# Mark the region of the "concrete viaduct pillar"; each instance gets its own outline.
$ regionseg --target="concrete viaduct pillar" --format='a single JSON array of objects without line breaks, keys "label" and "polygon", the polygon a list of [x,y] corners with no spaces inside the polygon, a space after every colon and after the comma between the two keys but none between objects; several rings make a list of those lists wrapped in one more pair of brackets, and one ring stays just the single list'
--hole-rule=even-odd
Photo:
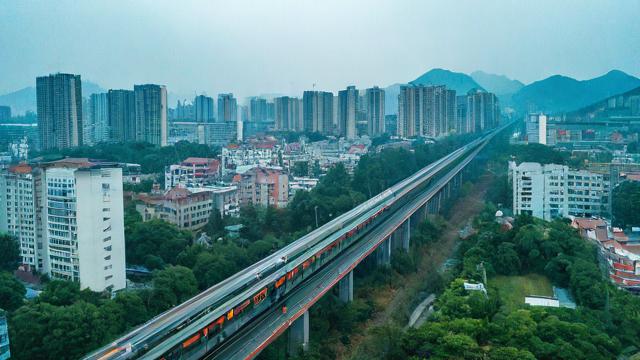
[{"label": "concrete viaduct pillar", "polygon": [[411,216],[409,216],[406,221],[399,230],[402,231],[402,247],[404,251],[408,252],[410,247],[411,222]]},{"label": "concrete viaduct pillar", "polygon": [[346,276],[341,279],[338,285],[339,298],[342,302],[347,303],[353,301],[353,285],[354,287],[353,278],[353,271],[350,271]]},{"label": "concrete viaduct pillar", "polygon": [[307,351],[309,343],[309,314],[307,310],[306,312],[292,323],[289,329],[288,350],[290,355],[297,355],[300,350]]},{"label": "concrete viaduct pillar", "polygon": [[377,263],[382,266],[388,266],[390,265],[391,255],[391,241],[392,243],[391,237],[389,237],[381,243],[376,251]]}]

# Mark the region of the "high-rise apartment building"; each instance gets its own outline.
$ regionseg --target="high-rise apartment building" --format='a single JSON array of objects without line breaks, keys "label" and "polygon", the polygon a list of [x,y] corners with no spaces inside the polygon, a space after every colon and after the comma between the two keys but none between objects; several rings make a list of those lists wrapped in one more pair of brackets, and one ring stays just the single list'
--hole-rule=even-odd
[{"label": "high-rise apartment building", "polygon": [[298,98],[284,96],[282,97],[278,97],[274,99],[275,114],[274,115],[276,129],[283,131],[302,131],[303,127],[302,122],[302,101]]},{"label": "high-rise apartment building", "polygon": [[455,130],[457,134],[462,134],[471,132],[471,129],[467,127],[466,115],[467,109],[467,97],[464,95],[456,96],[456,117]]},{"label": "high-rise apartment building", "polygon": [[402,86],[400,92],[398,100],[398,135],[407,137],[416,136],[421,136],[438,137],[446,135],[455,127],[456,121],[456,94],[454,90],[450,90],[443,86],[432,86],[410,85],[408,86]]},{"label": "high-rise apartment building", "polygon": [[348,139],[355,139],[357,135],[356,128],[356,114],[358,106],[358,100],[359,96],[358,91],[355,86],[348,86],[347,89],[339,91],[338,98],[338,126],[340,135],[345,137]]},{"label": "high-rise apartment building", "polygon": [[126,287],[125,269],[124,215],[122,189],[122,169],[114,164],[92,162],[87,159],[69,159],[43,164],[42,190],[43,196],[43,227],[47,257],[45,261],[46,270],[51,278],[80,282],[81,288],[89,288],[94,291],[110,291],[122,289]]},{"label": "high-rise apartment building", "polygon": [[376,86],[368,89],[367,88],[365,93],[366,113],[368,128],[368,135],[372,137],[379,136],[385,133],[385,91]]},{"label": "high-rise apartment building", "polygon": [[454,90],[450,90],[443,86],[428,86],[423,89],[423,96],[425,108],[424,124],[423,125],[424,135],[432,137],[439,137],[448,134],[449,130],[454,126],[456,118],[456,94]]},{"label": "high-rise apartment building", "polygon": [[167,122],[167,92],[166,87],[162,85],[147,84],[145,85],[134,85],[136,120],[136,141],[143,141],[160,146],[166,146],[168,133]]},{"label": "high-rise apartment building", "polygon": [[97,162],[84,159],[67,158],[63,160],[40,164],[34,167],[24,164],[16,165],[0,175],[0,207],[0,230],[10,233],[18,239],[20,246],[21,262],[32,270],[47,274],[50,278],[67,280],[79,282],[81,287],[97,291],[110,291],[123,289],[125,285],[125,261],[124,220],[122,186],[122,169],[116,164]]},{"label": "high-rise apartment building", "polygon": [[68,148],[83,145],[82,99],[80,75],[58,73],[36,78],[38,127],[40,136],[40,144],[42,149]]},{"label": "high-rise apartment building", "polygon": [[263,122],[267,121],[267,103],[266,99],[257,97],[250,98],[249,115],[249,121],[254,122]]},{"label": "high-rise apartment building", "polygon": [[514,214],[528,214],[541,219],[548,220],[558,217],[575,216],[584,217],[601,216],[609,213],[609,199],[610,185],[603,175],[594,173],[584,170],[571,170],[567,166],[554,164],[543,164],[525,162],[518,165],[513,162],[509,162],[509,177],[512,183],[513,191],[513,206]]},{"label": "high-rise apartment building", "polygon": [[179,121],[187,121],[187,122],[195,120],[195,115],[194,104],[190,104],[185,100],[182,101],[178,100],[176,107],[173,112],[173,118],[170,120]]},{"label": "high-rise apartment building", "polygon": [[102,142],[109,141],[110,137],[109,122],[109,116],[108,93],[100,93],[98,94],[91,94],[89,101],[88,118],[85,124],[89,127],[89,131],[84,134],[88,134],[89,138],[84,140],[86,144],[93,145]]},{"label": "high-rise apartment building", "polygon": [[319,132],[323,134],[333,134],[333,129],[334,117],[333,112],[334,104],[332,92],[314,91],[304,91],[303,96],[303,128],[300,130],[311,132]]},{"label": "high-rise apartment building", "polygon": [[218,115],[217,122],[237,122],[238,118],[237,111],[237,102],[236,98],[234,98],[232,92],[227,94],[219,94],[217,102],[218,110],[217,109]]},{"label": "high-rise apartment building", "polygon": [[422,87],[410,86],[401,86],[398,98],[398,108],[397,131],[398,136],[405,137],[413,137],[422,135],[423,113],[422,108],[424,107],[421,103],[421,95],[423,91]]},{"label": "high-rise apartment building", "polygon": [[130,90],[109,90],[107,94],[109,111],[108,109],[110,140],[114,142],[128,142],[136,140],[136,101],[135,92]]},{"label": "high-rise apartment building", "polygon": [[500,113],[498,100],[495,94],[477,89],[473,89],[468,92],[467,96],[466,127],[472,132],[482,132],[486,130],[491,129],[497,126],[499,122]]},{"label": "high-rise apartment building", "polygon": [[7,106],[0,106],[0,121],[2,121],[9,120],[12,116],[11,111],[11,107]]},{"label": "high-rise apartment building", "polygon": [[34,172],[31,166],[25,164],[11,167],[0,175],[0,231],[10,234],[16,238],[19,244],[21,263],[27,266],[29,270],[40,271],[44,268],[44,258],[41,229],[37,228],[38,224],[37,220],[38,210],[42,205],[38,203],[39,195],[36,191],[36,179],[39,183],[38,174]]},{"label": "high-rise apartment building", "polygon": [[215,117],[214,114],[214,102],[213,98],[204,95],[200,95],[195,97],[193,105],[195,109],[195,118],[196,122],[203,123],[212,123]]}]

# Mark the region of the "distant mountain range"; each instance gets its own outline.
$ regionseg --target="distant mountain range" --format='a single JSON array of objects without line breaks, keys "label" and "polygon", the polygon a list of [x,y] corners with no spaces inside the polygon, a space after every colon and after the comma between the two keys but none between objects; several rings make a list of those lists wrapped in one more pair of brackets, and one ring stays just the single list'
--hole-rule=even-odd
[{"label": "distant mountain range", "polygon": [[[477,71],[469,75],[449,71],[442,69],[432,69],[409,83],[429,85],[445,85],[449,88],[455,89],[458,94],[464,94],[472,88],[482,88],[497,95],[503,107],[511,107],[520,114],[532,111],[537,111],[549,113],[560,113],[579,109],[590,105],[614,95],[623,93],[640,86],[640,79],[618,70],[613,70],[597,78],[585,80],[578,80],[565,76],[557,75],[526,85],[517,80],[511,79],[503,75],[498,75]],[[386,114],[397,114],[397,98],[401,84],[397,83],[385,88],[385,104]]]},{"label": "distant mountain range", "polygon": [[[11,107],[13,114],[23,114],[28,111],[36,112],[37,106],[37,100],[36,89],[33,85],[13,92],[2,95],[0,95],[0,105],[7,105]],[[82,80],[82,96],[88,98],[91,94],[107,92],[102,88],[97,84],[90,81]]]},{"label": "distant mountain range", "polygon": [[517,92],[525,86],[523,83],[518,80],[513,80],[503,75],[492,74],[481,71],[476,71],[470,74],[471,78],[485,89],[490,92],[494,93],[499,96],[513,94]]},{"label": "distant mountain range", "polygon": [[638,116],[640,111],[632,98],[637,98],[640,93],[640,86],[624,93],[611,96],[585,107],[564,114],[567,120],[579,121],[585,119],[598,119],[609,118],[613,116]]},{"label": "distant mountain range", "polygon": [[[474,88],[484,89],[495,94],[499,97],[502,107],[510,107],[520,114],[532,111],[539,111],[549,113],[556,113],[567,112],[586,107],[614,95],[624,93],[640,86],[640,79],[618,70],[613,70],[597,78],[586,80],[577,80],[566,76],[556,75],[526,85],[517,80],[511,79],[505,76],[476,71],[469,75],[462,73],[436,68],[425,73],[413,80],[405,83],[396,83],[385,88],[385,114],[397,114],[399,92],[402,85],[410,84],[431,85],[444,85],[462,95]],[[10,105],[14,114],[21,114],[27,111],[36,111],[36,87],[27,87],[11,93],[0,95],[0,105]],[[97,84],[90,81],[82,81],[83,96],[88,97],[92,94],[107,91]],[[169,104],[175,104],[179,96],[169,92]]]},{"label": "distant mountain range", "polygon": [[614,95],[626,92],[640,86],[640,79],[618,70],[613,70],[602,76],[587,80],[580,81],[566,76],[556,75],[550,77],[525,86],[512,96],[512,106],[521,112],[534,111],[539,111],[551,113],[560,113],[575,110],[587,106]]}]

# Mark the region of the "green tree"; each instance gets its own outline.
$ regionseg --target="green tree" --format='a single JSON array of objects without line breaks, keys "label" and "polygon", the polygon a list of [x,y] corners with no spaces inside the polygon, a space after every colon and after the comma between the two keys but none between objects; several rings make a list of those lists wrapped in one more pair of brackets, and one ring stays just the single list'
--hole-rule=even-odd
[{"label": "green tree", "polygon": [[38,301],[47,303],[58,306],[70,305],[81,299],[79,283],[70,281],[58,280],[53,280],[48,282],[43,292],[38,296]]},{"label": "green tree", "polygon": [[17,280],[14,277],[11,273],[5,272],[0,272],[0,308],[11,312],[21,306],[24,302],[24,298],[26,291],[25,287]]},{"label": "green tree", "polygon": [[0,254],[3,254],[0,257],[0,271],[7,271],[12,272],[16,270],[20,262],[19,244],[16,238],[8,234],[0,234]]},{"label": "green tree", "polygon": [[197,281],[191,269],[181,266],[170,266],[162,270],[157,271],[154,275],[153,280],[154,289],[152,294],[153,304],[153,308],[157,310],[165,310],[180,303],[185,301],[196,294],[198,289]]},{"label": "green tree", "polygon": [[495,347],[491,349],[488,355],[490,360],[510,360],[514,359],[529,360],[536,360],[535,356],[530,352],[526,350],[521,350],[517,348],[508,346],[506,347]]},{"label": "green tree", "polygon": [[516,251],[514,243],[508,243],[506,242],[499,245],[496,252],[492,263],[496,271],[501,274],[510,275],[518,274],[520,271],[520,260]]},{"label": "green tree", "polygon": [[225,222],[221,214],[217,209],[213,209],[210,214],[209,219],[206,225],[205,224],[204,230],[211,239],[215,241],[224,235]]},{"label": "green tree", "polygon": [[[48,353],[47,344],[43,341],[49,330],[49,324],[57,307],[47,303],[31,303],[21,307],[12,314],[9,319],[9,326],[11,351],[13,359],[22,360],[45,360],[54,358],[53,355]],[[58,340],[62,343],[64,341]]]},{"label": "green tree", "polygon": [[[127,261],[134,264],[149,264],[149,255],[160,257],[164,263],[171,264],[175,264],[177,255],[188,246],[191,240],[191,232],[179,230],[175,225],[161,220],[152,220],[150,221],[136,224],[131,231],[127,238],[127,245],[126,249]],[[156,268],[160,265],[155,260],[153,268]]]},{"label": "green tree", "polygon": [[122,310],[122,318],[124,327],[129,328],[142,323],[148,319],[150,314],[146,308],[142,299],[137,293],[129,292],[122,292],[117,294],[113,302],[119,305]]},{"label": "green tree", "polygon": [[635,226],[640,225],[640,182],[632,181],[625,181],[616,187],[613,192],[612,205],[614,225],[622,227]]}]

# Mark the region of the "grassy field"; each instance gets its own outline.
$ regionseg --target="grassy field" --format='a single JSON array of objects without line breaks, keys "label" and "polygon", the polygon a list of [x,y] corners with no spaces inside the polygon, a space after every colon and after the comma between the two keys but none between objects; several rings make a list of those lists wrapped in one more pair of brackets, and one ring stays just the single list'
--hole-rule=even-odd
[{"label": "grassy field", "polygon": [[553,292],[551,283],[545,276],[536,274],[530,274],[522,276],[495,276],[489,280],[489,285],[498,289],[502,300],[508,308],[513,309],[523,306],[525,296],[533,295],[544,296],[553,296]]}]

